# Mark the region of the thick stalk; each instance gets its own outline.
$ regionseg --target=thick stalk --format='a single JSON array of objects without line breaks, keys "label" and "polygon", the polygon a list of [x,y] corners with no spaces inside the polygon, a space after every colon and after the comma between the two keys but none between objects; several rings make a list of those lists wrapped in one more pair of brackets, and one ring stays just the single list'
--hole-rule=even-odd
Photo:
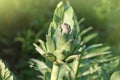
[{"label": "thick stalk", "polygon": [[54,62],[53,65],[51,76],[51,80],[58,80],[59,67],[58,63],[57,65],[56,62]]}]

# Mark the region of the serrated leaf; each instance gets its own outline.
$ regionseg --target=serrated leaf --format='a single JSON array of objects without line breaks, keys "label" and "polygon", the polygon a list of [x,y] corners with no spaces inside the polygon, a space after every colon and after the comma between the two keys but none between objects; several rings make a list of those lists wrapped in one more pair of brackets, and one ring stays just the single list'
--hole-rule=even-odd
[{"label": "serrated leaf", "polygon": [[65,61],[67,62],[73,60],[79,56],[80,58],[80,55],[72,55],[68,57]]},{"label": "serrated leaf", "polygon": [[94,28],[91,27],[89,27],[85,29],[78,35],[83,36],[85,34],[86,34]]},{"label": "serrated leaf", "polygon": [[[110,50],[110,47],[108,46],[102,46],[100,47],[91,49],[87,51],[88,53],[95,52],[95,53],[98,52],[105,52],[109,50]],[[110,52],[111,51],[109,51],[109,52]]]},{"label": "serrated leaf", "polygon": [[30,62],[30,67],[34,67],[35,69],[40,71],[43,75],[47,72],[51,71],[50,70],[46,64],[44,62],[37,59],[31,59]]},{"label": "serrated leaf", "polygon": [[45,42],[43,40],[39,39],[38,42],[40,43],[41,47],[45,52],[46,50]]},{"label": "serrated leaf", "polygon": [[92,33],[90,34],[83,39],[84,43],[86,43],[93,39],[97,36],[97,33]]},{"label": "serrated leaf", "polygon": [[36,50],[42,55],[46,54],[45,53],[42,49],[42,48],[35,44],[32,45],[34,45]]},{"label": "serrated leaf", "polygon": [[83,57],[82,56],[83,59],[88,58],[90,58],[103,55],[109,54],[111,52],[98,52],[96,53],[90,53],[86,55]]},{"label": "serrated leaf", "polygon": [[95,48],[102,46],[104,44],[94,44],[89,46],[84,50],[87,51],[93,49],[97,49]]},{"label": "serrated leaf", "polygon": [[6,65],[5,65],[1,59],[0,60],[0,80],[15,80],[15,79],[14,75],[10,72]]}]

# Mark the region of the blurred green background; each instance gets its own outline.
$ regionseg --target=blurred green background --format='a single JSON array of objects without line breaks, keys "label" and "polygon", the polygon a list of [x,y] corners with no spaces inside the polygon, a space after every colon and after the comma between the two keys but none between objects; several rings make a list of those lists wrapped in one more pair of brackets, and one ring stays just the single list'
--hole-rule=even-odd
[{"label": "blurred green background", "polygon": [[[57,3],[62,0],[0,0],[0,57],[5,60],[8,64],[10,68],[18,78],[18,80],[39,80],[38,76],[37,78],[36,75],[41,73],[34,71],[34,69],[29,68],[29,63],[28,63],[31,58],[37,58],[42,59],[42,58],[35,50],[33,46],[33,42],[35,42],[40,38],[44,40],[45,39],[45,35],[47,32],[48,27],[53,15],[55,9],[57,4]],[[94,42],[101,43],[101,42],[107,45],[111,46],[112,54],[116,56],[119,56],[120,48],[120,22],[120,1],[118,0],[70,0],[70,2],[74,9],[79,21],[81,18],[85,18],[85,21],[81,24],[82,28],[85,28],[93,25],[94,31],[98,33],[98,37],[97,38]]]}]

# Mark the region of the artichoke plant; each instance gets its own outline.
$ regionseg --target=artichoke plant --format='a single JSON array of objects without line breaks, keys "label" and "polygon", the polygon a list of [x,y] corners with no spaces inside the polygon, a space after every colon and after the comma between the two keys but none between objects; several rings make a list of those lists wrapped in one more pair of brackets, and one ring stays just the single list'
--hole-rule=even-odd
[{"label": "artichoke plant", "polygon": [[101,47],[104,46],[100,43],[101,44],[96,44],[88,45],[87,43],[97,36],[96,35],[98,34],[95,33],[92,33],[84,37],[86,34],[87,33],[92,30],[92,27],[90,27],[82,31],[80,31],[80,25],[79,27],[80,22],[78,22],[75,14],[72,7],[71,7],[69,3],[60,2],[55,10],[52,21],[48,30],[48,34],[46,36],[46,41],[40,40],[37,41],[41,44],[38,44],[34,43],[35,49],[45,58],[45,62],[37,60],[38,59],[31,59],[31,68],[33,65],[35,69],[39,70],[42,74],[42,76],[39,76],[44,80],[109,80],[109,75],[108,73],[112,70],[108,70],[108,66],[113,66],[114,68],[118,66],[118,64],[116,64],[114,67],[113,64],[111,61],[116,61],[120,62],[116,59],[118,58],[112,56],[108,50],[111,48],[109,47]]}]

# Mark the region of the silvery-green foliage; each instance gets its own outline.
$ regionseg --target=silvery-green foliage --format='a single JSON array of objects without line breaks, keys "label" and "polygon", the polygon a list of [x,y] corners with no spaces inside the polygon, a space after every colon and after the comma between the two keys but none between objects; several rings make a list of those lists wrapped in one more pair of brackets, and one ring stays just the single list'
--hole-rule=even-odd
[{"label": "silvery-green foliage", "polygon": [[0,58],[0,80],[15,80],[15,78],[13,74],[12,74],[8,68]]},{"label": "silvery-green foliage", "polygon": [[[65,4],[62,2],[60,2],[55,10],[53,17],[53,19],[48,30],[48,34],[46,36],[46,41],[39,40],[40,45],[34,44],[35,47],[38,52],[44,57],[45,57],[46,62],[45,63],[41,61],[32,59],[34,60],[31,61],[32,66],[36,64],[36,68],[40,70],[40,72],[44,75],[41,77],[45,80],[50,80],[50,76],[52,73],[52,66],[54,62],[56,62],[59,68],[59,72],[55,76],[57,75],[58,76],[57,80],[109,80],[110,77],[109,72],[113,71],[109,69],[108,66],[113,65],[114,61],[118,59],[117,58],[112,56],[109,51],[110,47],[103,47],[103,44],[93,44],[89,45],[86,43],[89,43],[92,39],[96,37],[97,35],[96,33],[92,33],[87,35],[92,29],[92,27],[90,27],[82,31],[81,32],[79,28],[79,24],[75,15],[73,9],[69,4]],[[118,61],[114,67],[114,68],[118,66]],[[113,63],[111,62],[112,60],[113,62]]]}]

